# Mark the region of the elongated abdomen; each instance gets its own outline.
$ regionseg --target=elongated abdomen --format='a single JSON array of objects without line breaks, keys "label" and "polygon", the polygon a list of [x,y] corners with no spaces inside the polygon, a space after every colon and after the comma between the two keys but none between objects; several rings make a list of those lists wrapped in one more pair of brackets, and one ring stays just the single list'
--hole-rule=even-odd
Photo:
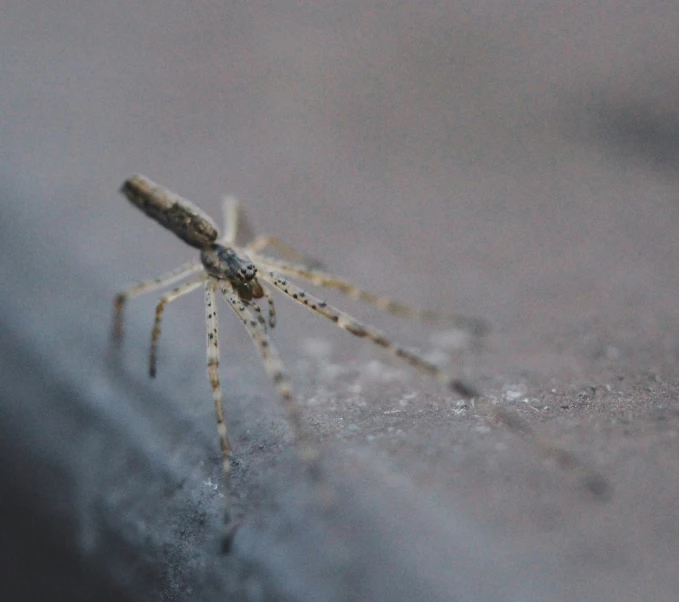
[{"label": "elongated abdomen", "polygon": [[214,221],[205,213],[192,203],[142,175],[134,175],[126,180],[121,187],[120,192],[133,204],[158,223],[171,231],[188,244],[196,248],[202,249],[217,239],[219,235],[218,229]]}]

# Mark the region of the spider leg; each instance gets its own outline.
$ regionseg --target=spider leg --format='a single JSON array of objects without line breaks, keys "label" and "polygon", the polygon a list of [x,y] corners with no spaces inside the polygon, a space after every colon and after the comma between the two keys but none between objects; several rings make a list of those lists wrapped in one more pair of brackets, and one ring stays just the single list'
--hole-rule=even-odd
[{"label": "spider leg", "polygon": [[235,242],[239,227],[240,209],[240,204],[237,198],[233,196],[225,196],[223,200],[223,205],[224,227],[223,226],[224,235],[220,240],[230,246],[236,243]]},{"label": "spider leg", "polygon": [[388,339],[384,333],[373,327],[361,323],[348,314],[329,305],[325,302],[301,289],[284,278],[271,271],[259,271],[260,277],[271,284],[301,305],[325,317],[343,329],[358,337],[366,337],[392,355],[401,358],[419,370],[431,375],[463,397],[470,398],[479,396],[476,390],[469,384],[446,373],[414,351],[400,346]]},{"label": "spider leg", "polygon": [[262,264],[286,276],[297,277],[314,285],[338,290],[350,298],[367,303],[381,310],[401,317],[415,319],[430,323],[443,324],[466,331],[476,336],[482,336],[489,330],[486,322],[478,318],[447,314],[431,310],[424,310],[410,307],[385,296],[375,294],[357,287],[345,280],[318,269],[292,264],[268,257],[258,256],[255,259],[256,263]]},{"label": "spider leg", "polygon": [[255,314],[258,321],[264,328],[266,331],[267,322],[262,313],[261,309],[256,302],[252,301],[246,303],[247,307],[251,309]]},{"label": "spider leg", "polygon": [[611,485],[604,475],[580,457],[549,439],[538,435],[530,425],[514,411],[509,410],[499,405],[493,405],[490,413],[496,420],[536,449],[540,453],[546,457],[552,459],[560,469],[575,475],[583,487],[598,498],[607,499],[611,492]]},{"label": "spider leg", "polygon": [[323,268],[322,262],[310,256],[298,251],[291,246],[275,236],[269,235],[263,235],[256,238],[245,246],[245,251],[249,253],[258,254],[263,250],[269,247],[272,247],[279,251],[284,257],[294,262],[299,262],[306,269]]},{"label": "spider leg", "polygon": [[130,288],[116,295],[114,302],[114,311],[112,327],[112,339],[119,342],[122,339],[123,327],[123,319],[124,307],[127,300],[131,298],[169,285],[202,269],[202,265],[194,261],[191,261],[169,272],[162,274],[156,278],[137,283]]},{"label": "spider leg", "polygon": [[161,326],[162,316],[166,305],[180,297],[196,289],[204,280],[203,276],[198,279],[185,283],[162,297],[156,306],[154,326],[152,331],[149,364],[149,373],[152,378],[156,377],[157,351],[158,342],[161,332]]},{"label": "spider leg", "polygon": [[275,386],[284,403],[298,448],[300,456],[307,463],[313,474],[318,472],[317,460],[317,452],[308,440],[303,430],[300,408],[294,395],[288,375],[276,349],[271,342],[264,326],[261,322],[256,319],[250,303],[238,297],[231,286],[226,281],[220,281],[220,288],[222,293],[235,313],[239,317],[257,349],[263,361],[265,370]]},{"label": "spider leg", "polygon": [[207,345],[207,358],[208,374],[212,390],[219,440],[223,458],[223,469],[225,493],[225,514],[224,521],[228,531],[233,522],[231,510],[231,501],[229,477],[231,466],[230,462],[231,450],[223,406],[222,391],[219,376],[218,318],[216,303],[216,294],[217,280],[209,277],[205,284],[205,298],[207,335],[206,339]]},{"label": "spider leg", "polygon": [[264,294],[268,304],[268,321],[269,327],[274,328],[276,324],[276,312],[275,308],[274,299],[271,293],[267,287],[262,287]]},{"label": "spider leg", "polygon": [[241,207],[240,201],[235,196],[226,196],[223,200],[224,230],[225,235],[218,241],[226,246],[234,246],[238,244],[242,245],[253,238],[253,231],[246,214]]}]

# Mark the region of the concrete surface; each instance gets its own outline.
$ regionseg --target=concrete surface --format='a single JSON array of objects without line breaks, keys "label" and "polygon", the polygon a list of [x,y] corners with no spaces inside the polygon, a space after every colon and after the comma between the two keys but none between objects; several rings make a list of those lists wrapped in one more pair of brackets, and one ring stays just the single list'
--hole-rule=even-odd
[{"label": "concrete surface", "polygon": [[[0,480],[2,582],[9,599],[194,600],[677,600],[679,546],[678,266],[679,164],[677,9],[675,3],[480,2],[134,3],[6,2],[0,24],[1,232],[2,246]],[[296,384],[308,431],[322,452],[324,471],[336,497],[333,509],[320,508],[295,457],[284,413],[245,333],[222,312],[222,374],[234,443],[236,507],[245,519],[230,557],[219,556],[219,455],[204,361],[202,297],[197,293],[169,308],[164,326],[157,380],[145,377],[154,298],[130,302],[123,357],[110,356],[108,342],[112,295],[135,280],[158,274],[190,258],[193,251],[130,206],[116,191],[125,176],[146,173],[219,217],[221,195],[231,191],[244,201],[257,232],[274,232],[360,285],[420,306],[485,316],[493,330],[481,344],[458,348],[456,334],[401,321],[328,293],[329,300],[439,359],[451,351],[455,366],[482,388],[485,397],[471,408],[363,342],[280,299],[276,340]],[[534,435],[523,437],[488,411],[493,407],[520,417]]]}]

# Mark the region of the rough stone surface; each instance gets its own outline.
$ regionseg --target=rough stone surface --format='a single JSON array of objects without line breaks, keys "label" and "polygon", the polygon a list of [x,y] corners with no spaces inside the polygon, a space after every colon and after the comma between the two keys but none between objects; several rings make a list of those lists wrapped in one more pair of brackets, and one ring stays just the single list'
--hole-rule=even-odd
[{"label": "rough stone surface", "polygon": [[[3,518],[0,571],[4,599],[141,600],[676,600],[679,547],[679,219],[678,8],[669,3],[588,8],[577,2],[341,3],[131,3],[8,3],[0,23],[2,102],[0,317],[0,508]],[[118,356],[107,343],[113,295],[130,283],[175,267],[196,253],[128,204],[116,191],[131,173],[143,173],[196,203],[220,223],[220,195],[233,192],[244,201],[257,232],[274,233],[363,287],[421,306],[484,316],[493,330],[477,345],[459,333],[403,322],[329,293],[328,299],[441,362],[449,361],[485,393],[472,407],[361,341],[279,298],[275,338],[296,386],[308,432],[320,449],[334,504],[322,507],[295,456],[284,413],[240,324],[222,311],[222,377],[235,454],[235,508],[244,519],[229,557],[220,556],[220,460],[204,360],[204,313],[200,293],[169,306],[164,323],[157,379],[147,379],[147,350],[155,299],[134,299],[127,308],[125,346]]]}]

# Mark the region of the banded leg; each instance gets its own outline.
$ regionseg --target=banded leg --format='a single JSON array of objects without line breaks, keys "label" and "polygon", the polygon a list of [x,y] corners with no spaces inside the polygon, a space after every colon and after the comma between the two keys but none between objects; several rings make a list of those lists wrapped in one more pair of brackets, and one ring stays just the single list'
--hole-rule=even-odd
[{"label": "banded leg", "polygon": [[118,294],[114,300],[114,311],[112,327],[112,339],[119,342],[122,339],[124,306],[127,300],[136,296],[159,289],[174,283],[183,278],[189,276],[202,269],[202,264],[191,261],[169,272],[162,274],[156,278],[137,283],[130,288]]},{"label": "banded leg", "polygon": [[156,307],[154,325],[152,331],[149,364],[149,373],[152,378],[156,377],[157,354],[157,348],[159,339],[161,332],[161,326],[162,316],[166,305],[180,297],[196,289],[199,285],[203,283],[203,278],[202,278],[183,284],[165,295],[161,298]]},{"label": "banded leg", "polygon": [[261,309],[256,302],[247,302],[247,306],[254,312],[259,323],[266,329],[267,326],[267,322],[262,313]]},{"label": "banded leg", "polygon": [[350,298],[367,303],[381,310],[401,317],[420,320],[426,322],[448,325],[468,332],[476,336],[483,336],[489,330],[486,322],[478,318],[455,315],[449,315],[436,311],[413,308],[385,296],[375,294],[357,287],[345,280],[318,269],[314,269],[299,265],[292,264],[269,257],[257,256],[257,262],[265,265],[284,275],[302,279],[314,285],[338,290]]},{"label": "banded leg", "polygon": [[611,486],[606,477],[574,453],[563,448],[554,442],[537,434],[532,427],[515,412],[504,408],[499,405],[494,405],[490,411],[491,415],[500,423],[520,437],[529,445],[533,446],[539,453],[553,460],[559,468],[574,475],[585,489],[600,499],[607,499],[611,492]]},{"label": "banded leg", "polygon": [[273,382],[284,403],[300,455],[314,473],[319,471],[316,465],[317,452],[309,442],[302,427],[300,408],[294,395],[290,381],[283,364],[276,349],[271,342],[264,326],[254,316],[251,303],[239,298],[227,282],[221,281],[220,288],[222,293],[235,313],[241,320],[254,343],[263,361],[266,372]]},{"label": "banded leg", "polygon": [[294,300],[308,309],[322,315],[343,329],[358,337],[366,337],[392,355],[403,359],[414,367],[434,377],[463,397],[470,398],[480,396],[471,385],[444,372],[414,351],[402,347],[392,342],[378,329],[361,323],[348,314],[329,305],[325,302],[301,289],[281,276],[269,271],[262,271],[258,273],[261,278],[271,284]]},{"label": "banded leg", "polygon": [[271,293],[267,287],[262,287],[264,294],[268,304],[268,323],[270,328],[274,328],[276,324],[276,312],[275,308],[274,299]]},{"label": "banded leg", "polygon": [[213,278],[209,278],[205,284],[206,323],[207,327],[207,356],[208,374],[212,390],[219,440],[223,458],[223,472],[225,493],[225,513],[224,520],[227,531],[227,538],[225,538],[225,546],[228,546],[228,537],[233,528],[233,519],[231,509],[231,498],[229,477],[231,468],[230,461],[231,450],[223,406],[221,386],[219,376],[218,318],[216,304],[216,291],[217,281]]}]

